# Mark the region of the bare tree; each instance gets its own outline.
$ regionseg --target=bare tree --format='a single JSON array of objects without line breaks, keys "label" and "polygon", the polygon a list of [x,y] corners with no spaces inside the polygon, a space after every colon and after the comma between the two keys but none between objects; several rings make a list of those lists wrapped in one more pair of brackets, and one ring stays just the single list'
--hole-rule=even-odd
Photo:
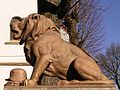
[{"label": "bare tree", "polygon": [[108,48],[106,49],[106,53],[105,54],[99,53],[101,54],[97,55],[97,57],[100,61],[99,62],[100,65],[102,70],[103,70],[104,74],[108,76],[110,79],[114,80],[114,81],[120,90],[120,44],[113,44]]},{"label": "bare tree", "polygon": [[[103,11],[101,5],[100,7],[100,3],[99,0],[68,0],[69,2],[67,6],[67,9],[65,13],[64,14],[63,19],[65,19],[65,24],[68,28],[70,37],[71,44],[72,43],[81,48],[87,51],[93,55],[97,53],[101,48],[103,40],[104,33],[103,30],[103,17],[102,15]],[[72,4],[69,4],[70,3]]]},{"label": "bare tree", "polygon": [[[61,2],[58,6],[56,6],[48,2],[49,1],[56,1],[54,0],[38,0],[38,12],[41,13],[49,12],[56,16],[59,20],[63,21],[63,23],[67,26],[69,35],[70,35],[70,42],[79,47],[87,51],[93,55],[97,53],[101,48],[102,43],[103,39],[103,32],[102,21],[103,23],[102,13],[103,11],[101,6],[99,0],[55,0]],[[53,21],[55,21],[54,19],[53,17]]]}]

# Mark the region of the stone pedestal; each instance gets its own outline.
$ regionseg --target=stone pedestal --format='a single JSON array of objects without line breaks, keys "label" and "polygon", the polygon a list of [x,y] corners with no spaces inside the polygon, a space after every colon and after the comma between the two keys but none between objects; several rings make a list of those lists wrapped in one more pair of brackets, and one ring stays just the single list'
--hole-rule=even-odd
[{"label": "stone pedestal", "polygon": [[110,85],[68,85],[66,86],[38,86],[32,87],[18,86],[19,87],[11,86],[6,86],[5,85],[4,90],[118,90],[114,87],[116,86]]}]

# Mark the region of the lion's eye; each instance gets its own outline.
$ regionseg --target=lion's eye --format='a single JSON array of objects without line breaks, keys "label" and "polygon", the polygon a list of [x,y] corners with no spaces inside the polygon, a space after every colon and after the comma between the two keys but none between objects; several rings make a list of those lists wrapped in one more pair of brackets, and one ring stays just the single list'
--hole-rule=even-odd
[{"label": "lion's eye", "polygon": [[38,19],[38,17],[36,16],[34,16],[33,19]]}]

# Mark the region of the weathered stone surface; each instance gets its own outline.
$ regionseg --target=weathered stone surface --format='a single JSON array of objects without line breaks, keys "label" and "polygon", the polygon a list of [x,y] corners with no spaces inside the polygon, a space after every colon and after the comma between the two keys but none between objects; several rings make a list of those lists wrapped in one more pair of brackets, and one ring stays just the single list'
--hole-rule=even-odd
[{"label": "weathered stone surface", "polygon": [[116,86],[110,85],[67,85],[65,86],[42,86],[28,87],[22,86],[18,87],[12,86],[6,86],[5,85],[4,90],[118,90],[114,87]]},{"label": "weathered stone surface", "polygon": [[[43,74],[47,76],[56,77],[57,77],[65,81],[61,81],[58,85],[68,84],[71,85],[77,83],[81,83],[81,81],[85,80],[89,80],[97,82],[100,81],[100,83],[107,85],[111,85],[112,83],[101,71],[94,58],[92,57],[86,52],[72,44],[64,41],[65,40],[62,40],[59,27],[57,27],[55,23],[49,18],[43,15],[36,13],[34,13],[29,15],[25,18],[17,17],[12,18],[10,25],[12,30],[13,30],[14,38],[16,39],[20,38],[20,43],[18,44],[22,45],[25,42],[24,51],[26,57],[26,61],[28,61],[33,67],[33,71],[30,79],[29,80],[25,80],[25,86],[35,86],[39,79]],[[78,80],[76,81],[72,82],[74,81],[72,80]]]}]

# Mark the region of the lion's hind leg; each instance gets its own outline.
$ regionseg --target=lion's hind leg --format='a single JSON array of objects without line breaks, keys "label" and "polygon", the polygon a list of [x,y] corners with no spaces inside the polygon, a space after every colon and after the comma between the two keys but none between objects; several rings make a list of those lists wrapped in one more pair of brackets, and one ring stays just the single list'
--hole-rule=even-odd
[{"label": "lion's hind leg", "polygon": [[77,72],[78,72],[80,76],[86,80],[96,81],[97,80],[108,80],[108,79],[101,71],[96,63],[92,60],[91,61],[89,60],[85,60],[88,58],[78,58],[76,59],[75,59],[74,63],[74,67]]},{"label": "lion's hind leg", "polygon": [[103,81],[99,80],[101,81],[87,81],[89,80],[83,81],[73,80],[69,81],[65,80],[61,80],[56,84],[59,85],[113,85],[113,81],[111,80]]}]

